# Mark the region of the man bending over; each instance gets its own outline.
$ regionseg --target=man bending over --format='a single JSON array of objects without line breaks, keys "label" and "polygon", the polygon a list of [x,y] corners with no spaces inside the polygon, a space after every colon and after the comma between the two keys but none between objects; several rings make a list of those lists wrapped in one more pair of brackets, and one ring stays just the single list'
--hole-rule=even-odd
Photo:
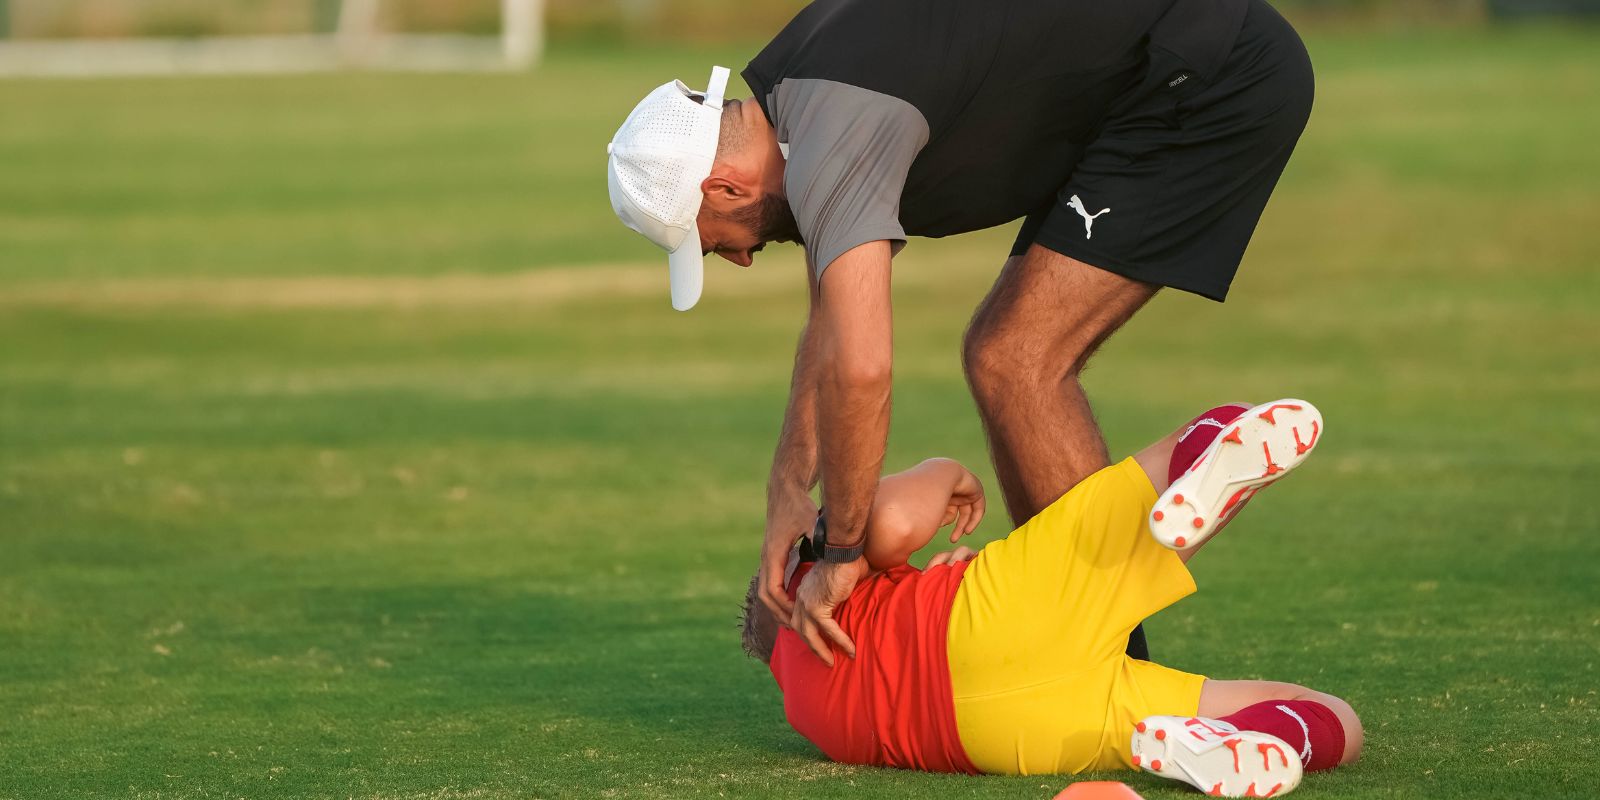
[{"label": "man bending over", "polygon": [[[1304,770],[1328,769],[1357,759],[1364,734],[1354,710],[1340,698],[1292,684],[1252,680],[1215,680],[1128,657],[1123,648],[1136,623],[1196,590],[1185,563],[1258,492],[1305,460],[1323,431],[1319,412],[1305,401],[1285,400],[1253,407],[1237,404],[1215,408],[1138,454],[1093,474],[1010,535],[975,553],[965,547],[935,556],[923,571],[905,563],[945,525],[955,524],[952,541],[975,528],[984,511],[983,489],[972,473],[949,459],[933,459],[882,480],[869,515],[866,556],[874,572],[838,607],[835,617],[857,647],[853,657],[818,658],[792,630],[780,626],[752,587],[746,602],[744,645],[751,655],[768,663],[784,696],[785,713],[792,726],[835,761],[933,771],[1010,774],[1066,773],[1136,767],[1219,796],[1275,796],[1296,788]],[[790,555],[785,584],[791,596],[812,566],[813,542],[803,538]]]}]

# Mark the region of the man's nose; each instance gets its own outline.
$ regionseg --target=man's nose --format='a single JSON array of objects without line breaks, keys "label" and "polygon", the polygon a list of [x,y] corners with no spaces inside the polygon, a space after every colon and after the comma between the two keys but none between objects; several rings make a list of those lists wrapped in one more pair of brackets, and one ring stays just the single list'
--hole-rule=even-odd
[{"label": "man's nose", "polygon": [[742,267],[748,267],[752,265],[753,261],[753,254],[749,249],[738,251],[719,251],[719,255],[730,262]]}]

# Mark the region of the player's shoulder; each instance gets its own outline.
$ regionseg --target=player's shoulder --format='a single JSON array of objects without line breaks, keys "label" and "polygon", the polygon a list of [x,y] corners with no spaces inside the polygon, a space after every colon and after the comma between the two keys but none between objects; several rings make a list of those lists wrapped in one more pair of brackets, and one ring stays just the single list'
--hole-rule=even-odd
[{"label": "player's shoulder", "polygon": [[909,564],[902,564],[895,567],[875,573],[875,577],[881,577],[885,580],[897,583],[909,579],[914,579],[923,575],[925,571]]},{"label": "player's shoulder", "polygon": [[844,143],[868,144],[879,140],[884,131],[896,132],[898,138],[903,138],[922,144],[930,134],[928,119],[914,101],[886,86],[866,86],[846,78],[792,77],[781,80],[767,97],[766,109],[781,138],[795,144],[808,137],[837,139]]}]

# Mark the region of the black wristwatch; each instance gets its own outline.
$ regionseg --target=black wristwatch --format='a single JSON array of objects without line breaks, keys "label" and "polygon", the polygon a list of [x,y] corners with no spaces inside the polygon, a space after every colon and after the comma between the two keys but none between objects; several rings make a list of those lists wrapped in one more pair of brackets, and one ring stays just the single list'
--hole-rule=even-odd
[{"label": "black wristwatch", "polygon": [[865,545],[865,540],[855,546],[847,547],[841,547],[830,545],[827,541],[827,530],[825,520],[824,509],[819,508],[818,514],[811,537],[813,550],[819,556],[821,561],[828,563],[850,563],[859,559],[864,555]]}]

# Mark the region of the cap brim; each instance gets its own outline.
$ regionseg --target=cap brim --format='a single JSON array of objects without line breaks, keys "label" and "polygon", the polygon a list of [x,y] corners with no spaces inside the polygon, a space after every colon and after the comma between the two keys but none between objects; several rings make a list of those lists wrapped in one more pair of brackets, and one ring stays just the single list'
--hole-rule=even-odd
[{"label": "cap brim", "polygon": [[672,307],[677,311],[688,311],[699,301],[703,287],[703,257],[697,225],[692,225],[682,244],[668,255]]}]

